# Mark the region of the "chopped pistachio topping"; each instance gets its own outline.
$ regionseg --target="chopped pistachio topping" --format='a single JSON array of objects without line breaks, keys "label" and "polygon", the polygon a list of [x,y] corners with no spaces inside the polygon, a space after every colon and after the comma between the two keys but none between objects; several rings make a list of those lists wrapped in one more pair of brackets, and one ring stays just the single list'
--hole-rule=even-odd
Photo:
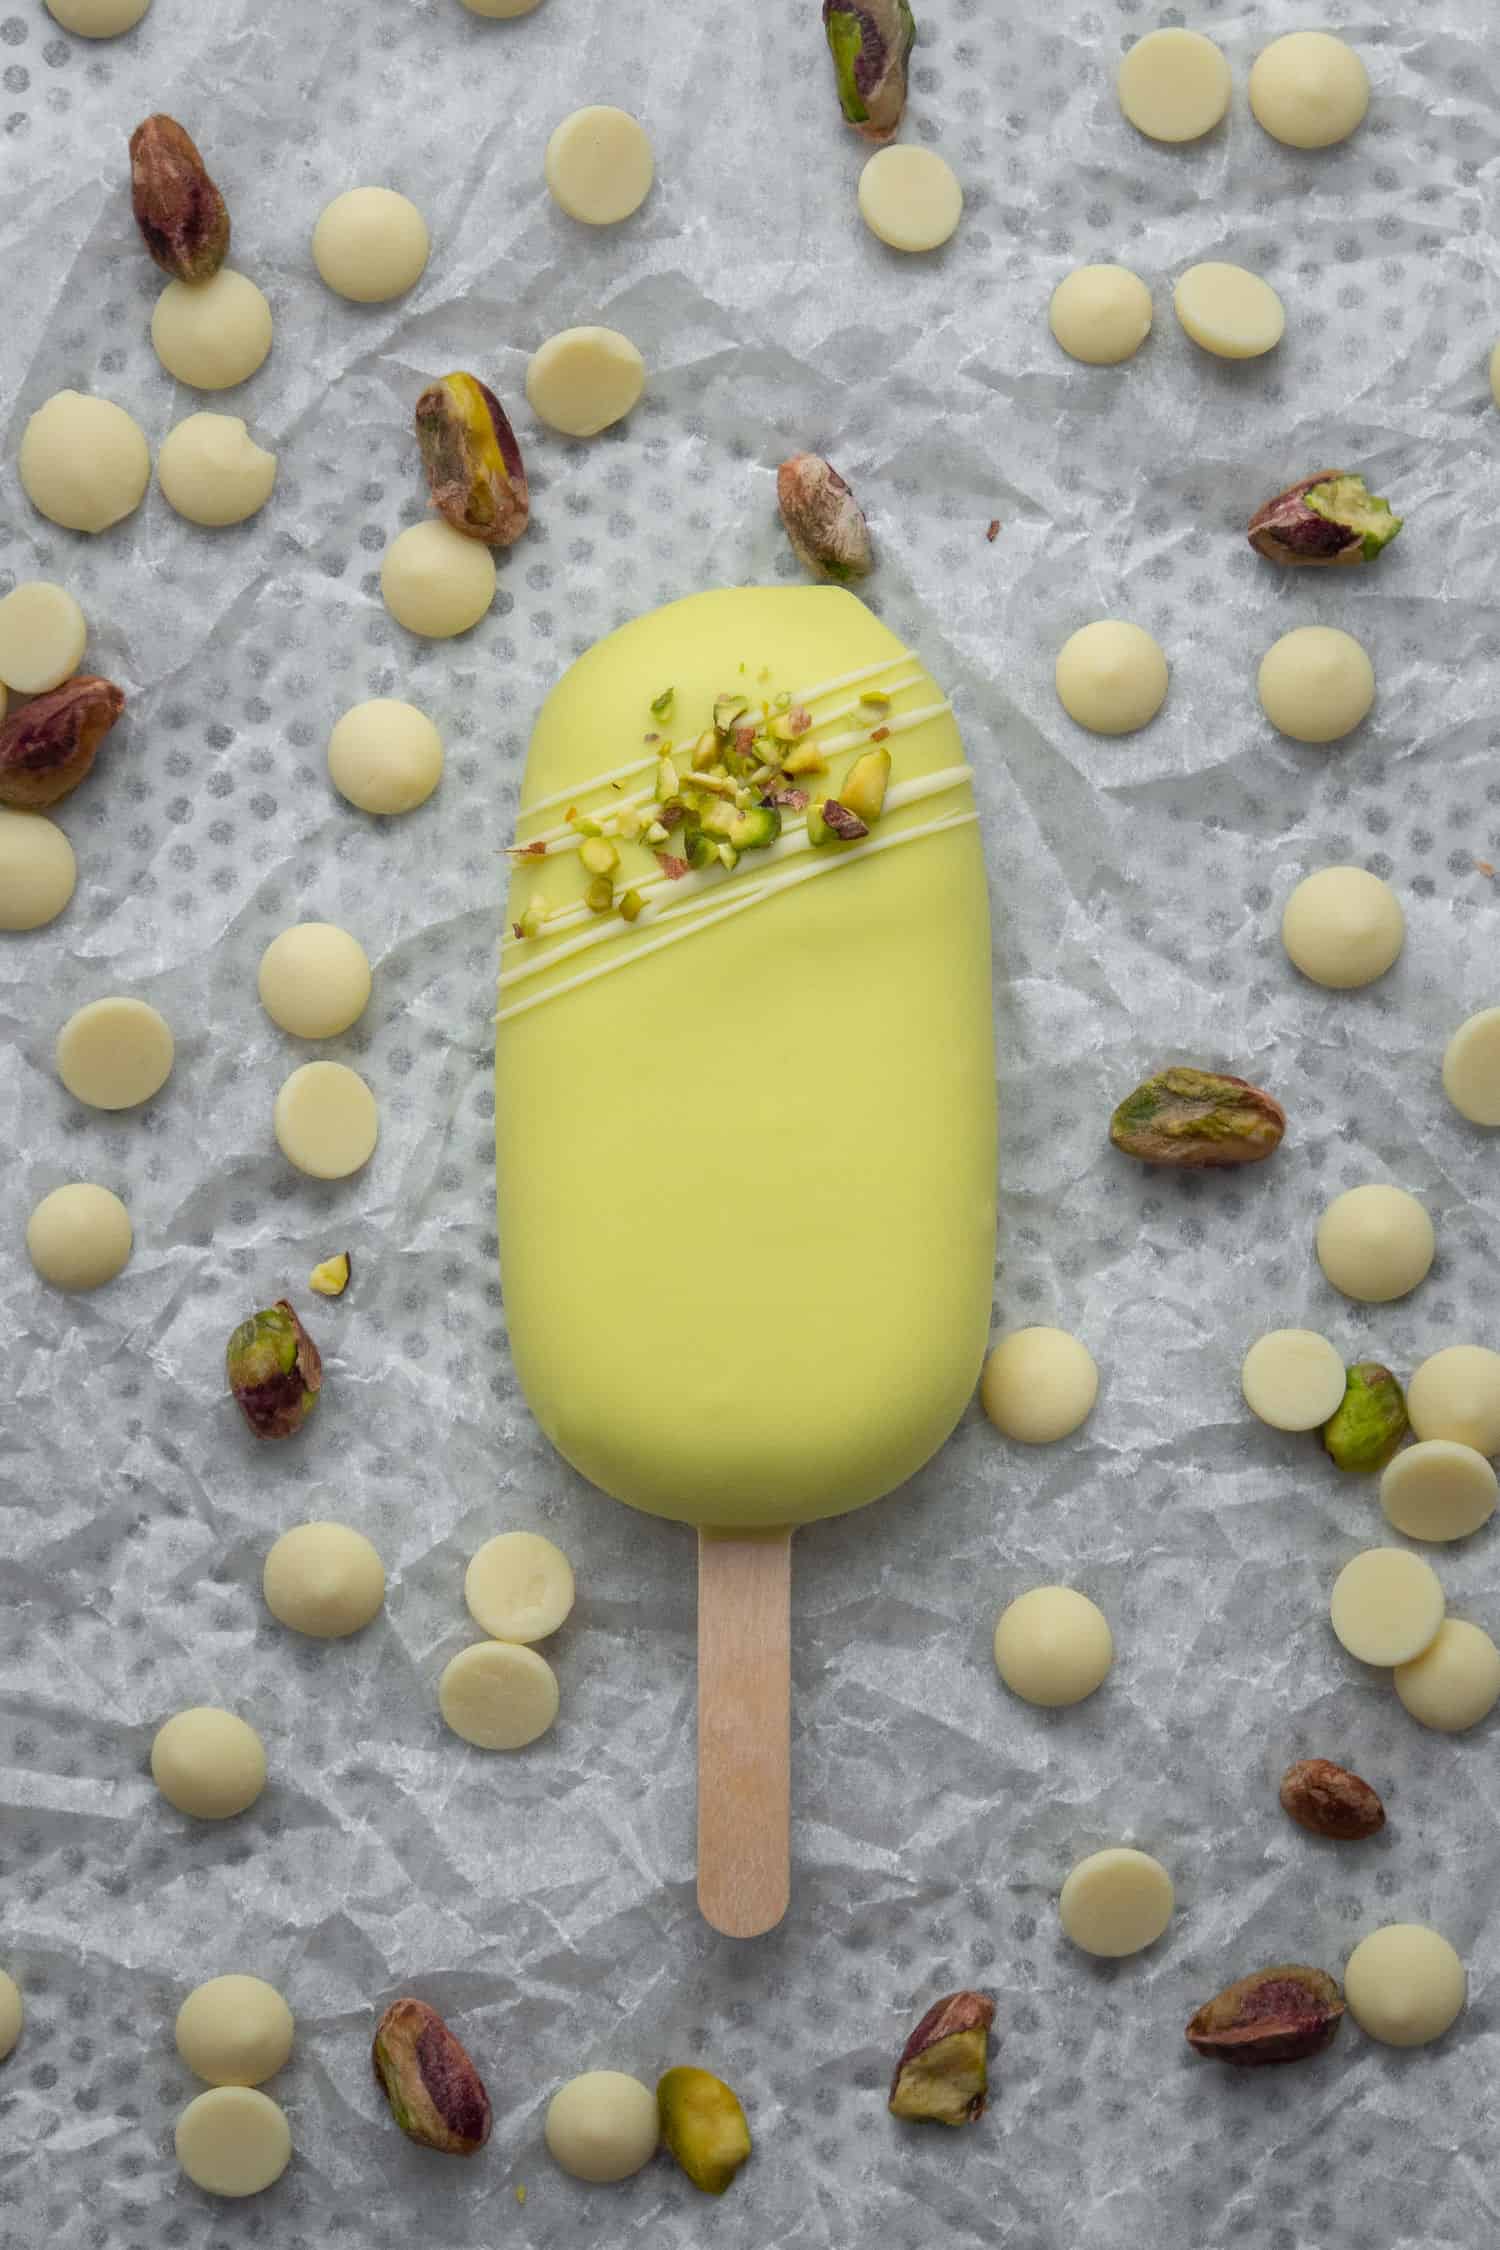
[{"label": "chopped pistachio topping", "polygon": [[669,686],[651,701],[650,708],[653,717],[663,721],[667,720],[672,712],[675,696],[675,687]]}]

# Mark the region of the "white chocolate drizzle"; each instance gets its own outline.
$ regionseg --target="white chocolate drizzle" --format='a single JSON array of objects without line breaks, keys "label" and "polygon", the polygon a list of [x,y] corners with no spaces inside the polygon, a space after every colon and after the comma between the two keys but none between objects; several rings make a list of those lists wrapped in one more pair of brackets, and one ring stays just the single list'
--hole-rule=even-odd
[{"label": "white chocolate drizzle", "polygon": [[[647,755],[588,778],[539,799],[523,808],[518,816],[523,821],[559,805],[567,806],[578,798],[655,767],[660,753],[654,749]],[[913,651],[902,648],[880,662],[840,676],[809,689],[798,691],[791,699],[794,705],[807,706],[845,687],[871,680],[899,665],[918,662]],[[851,703],[814,721],[819,727],[856,706]],[[891,683],[886,692],[893,693],[916,682],[920,672],[910,680]]]},{"label": "white chocolate drizzle", "polygon": [[501,1024],[612,972],[632,964],[764,902],[778,892],[861,863],[882,852],[977,822],[977,812],[971,811],[947,815],[915,827],[876,836],[833,857],[823,855],[749,887],[737,887],[735,896],[716,910],[693,919],[685,927],[666,930],[641,944],[619,947],[605,959],[537,993],[530,994],[499,1010],[495,1022]]},{"label": "white chocolate drizzle", "polygon": [[[585,937],[541,952],[542,938],[504,940],[502,956],[524,949],[526,957],[521,966],[502,973],[498,982],[502,991],[588,946],[618,934],[617,917],[599,917],[581,902],[547,919],[545,936],[590,924]],[[706,892],[717,890],[734,880],[739,871],[710,868],[675,880],[661,874],[632,885],[648,903],[636,926],[648,918],[656,922],[686,910]],[[973,780],[972,769],[965,763],[891,786],[885,797],[884,816]],[[777,841],[754,857],[754,873],[812,850],[804,819],[789,821]],[[672,905],[653,912],[657,895],[670,891]],[[753,873],[743,859],[740,864],[748,877]]]}]

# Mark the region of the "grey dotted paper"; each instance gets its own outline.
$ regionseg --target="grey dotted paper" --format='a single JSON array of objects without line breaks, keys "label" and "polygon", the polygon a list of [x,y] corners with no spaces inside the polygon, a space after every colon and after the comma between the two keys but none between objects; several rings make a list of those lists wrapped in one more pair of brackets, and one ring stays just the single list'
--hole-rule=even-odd
[{"label": "grey dotted paper", "polygon": [[[1346,149],[1305,156],[1266,141],[1244,100],[1258,47],[1310,18],[1294,0],[1197,11],[1234,66],[1232,116],[1203,144],[1167,150],[1125,128],[1111,90],[1118,55],[1175,8],[925,0],[906,136],[943,149],[967,193],[955,242],[923,262],[883,251],[856,217],[861,145],[838,122],[812,0],[729,11],[563,0],[504,25],[442,0],[159,0],[127,38],[91,45],[18,0],[0,15],[0,205],[6,231],[0,580],[61,578],[90,618],[89,663],[128,689],[130,713],[60,817],[80,858],[77,900],[51,930],[0,941],[0,1537],[0,1956],[25,1987],[28,2028],[0,2081],[0,2250],[380,2250],[648,2242],[675,2250],[902,2250],[980,2238],[1017,2250],[1469,2249],[1486,2236],[1495,2047],[1494,1738],[1426,1735],[1331,1642],[1325,1596],[1339,1565],[1383,1530],[1372,1490],[1247,1419],[1236,1369],[1262,1328],[1304,1322],[1405,1372],[1444,1342],[1496,1342],[1494,1146],[1445,1107],[1437,1067],[1450,1029],[1496,995],[1495,421],[1497,64],[1485,0],[1321,8],[1370,66],[1372,115]],[[783,1930],[748,1948],[712,1936],[693,1909],[692,1538],[591,1495],[541,1441],[514,1386],[495,1259],[489,1066],[500,867],[532,715],[561,668],[615,622],[703,585],[796,576],[774,516],[774,465],[799,445],[829,453],[868,507],[882,561],[870,598],[952,690],[978,773],[995,918],[1004,1144],[997,1320],[1069,1326],[1102,1363],[1101,1404],[1078,1439],[1030,1455],[973,1416],[907,1494],[797,1541],[795,1903]],[[380,553],[425,507],[408,418],[424,381],[464,365],[496,384],[526,449],[535,513],[484,625],[455,645],[413,643],[379,604]],[[25,417],[65,384],[116,397],[152,437],[200,405],[240,414],[281,459],[274,502],[243,531],[196,531],[160,501],[96,541],[57,532],[24,505],[13,467]],[[1471,2008],[1441,2048],[1402,2056],[1358,2035],[1294,2074],[1227,2074],[1189,2057],[1181,2025],[1229,1977],[1289,1956],[1337,1968],[1365,1929],[1404,1918],[1442,1927],[1470,1965]],[[147,338],[158,283],[128,217],[125,137],[155,107],[198,134],[278,326],[267,367],[218,399],[175,389]],[[178,2177],[170,2132],[193,2091],[170,2037],[186,1989],[231,1968],[269,1976],[295,2008],[291,2171],[257,2202],[213,2205]],[[435,1681],[465,1641],[464,1561],[508,1525],[546,1529],[576,1561],[581,1600],[555,1644],[563,1718],[531,1753],[486,1760],[441,1729]],[[550,2091],[582,2067],[658,2070],[704,2061],[744,2094],[758,2154],[720,2207],[663,2164],[622,2189],[584,2189],[554,2171],[539,2137]],[[1273,1166],[1213,1180],[1139,1173],[1104,1144],[1112,1103],[1162,1059],[1222,1063],[1273,1087],[1293,1123]],[[463,2166],[401,2142],[369,2075],[373,2013],[408,1988],[445,2010],[483,2063],[497,2114],[490,2150]],[[1367,993],[1325,996],[1290,972],[1276,936],[1281,900],[1303,872],[1344,859],[1391,877],[1409,915],[1403,961]],[[264,1550],[283,1527],[322,1514],[366,1530],[392,1574],[385,1618],[349,1645],[304,1643],[274,1627],[257,1593]],[[991,2116],[963,2136],[894,2125],[883,2092],[904,2032],[937,1992],[972,1981],[995,1992],[999,2038]],[[1101,1601],[1120,1650],[1112,1681],[1074,1713],[1035,1713],[996,1687],[988,1637],[1005,1598],[1060,1578]],[[1276,575],[1243,544],[1251,507],[1320,465],[1359,466],[1410,522],[1374,572]],[[1439,1263],[1415,1297],[1380,1311],[1335,1298],[1310,1255],[1315,1214],[1338,1189],[1372,1177],[1411,1187],[1435,1215]],[[1252,699],[1257,658],[1283,629],[1319,620],[1358,632],[1381,682],[1373,719],[1328,752],[1273,737]],[[146,1111],[108,1119],[70,1104],[50,1069],[55,1029],[78,1003],[117,990],[152,1000],[179,1035],[175,1077]],[[373,693],[421,703],[449,745],[441,792],[407,821],[366,821],[329,791],[322,750],[338,712]],[[307,244],[324,201],[367,180],[410,191],[433,227],[432,266],[399,305],[357,309],[321,290]],[[326,1401],[298,1443],[256,1449],[222,1394],[221,1351],[236,1318],[288,1289],[326,1354]],[[154,1727],[203,1699],[242,1709],[266,1736],[272,1784],[250,1815],[210,1828],[172,1815],[145,1778]],[[260,1014],[254,968],[272,934],[313,915],[349,926],[375,961],[375,1000],[345,1039],[303,1049]],[[526,359],[551,331],[598,318],[635,337],[652,374],[629,424],[586,446],[537,430],[523,403]],[[594,235],[550,207],[540,157],[554,122],[596,99],[633,108],[656,140],[658,186],[635,221]],[[1096,1966],[1062,1942],[1053,1901],[1076,1857],[1121,1840],[1158,1852],[1178,1881],[1179,1916],[1152,1954]],[[1052,695],[1055,650],[1078,623],[1115,613],[1155,632],[1174,668],[1162,718],[1128,742],[1078,733]],[[381,1098],[381,1149],[359,1180],[323,1188],[288,1171],[269,1132],[274,1087],[312,1053],[353,1061]],[[21,1246],[33,1202],[70,1176],[118,1188],[138,1232],[128,1273],[89,1300],[44,1291]],[[1289,333],[1274,359],[1235,367],[1196,352],[1170,313],[1174,275],[1205,256],[1251,264],[1284,295]],[[1056,280],[1088,258],[1119,258],[1151,283],[1157,328],[1134,364],[1092,371],[1062,359],[1045,326]],[[1281,1767],[1310,1752],[1345,1757],[1386,1793],[1391,1827],[1358,1851],[1316,1845],[1275,1809]],[[1499,1625],[1486,1535],[1436,1558],[1455,1613]],[[308,1298],[312,1263],[347,1246],[355,1283],[338,1305]]]}]

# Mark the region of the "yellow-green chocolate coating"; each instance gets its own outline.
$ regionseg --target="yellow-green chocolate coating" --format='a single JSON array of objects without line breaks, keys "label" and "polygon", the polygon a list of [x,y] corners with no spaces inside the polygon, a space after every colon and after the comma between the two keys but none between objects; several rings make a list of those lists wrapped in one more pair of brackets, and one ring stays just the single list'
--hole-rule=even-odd
[{"label": "yellow-green chocolate coating", "polygon": [[[590,881],[577,852],[513,862],[497,1043],[497,1146],[502,1279],[515,1368],[544,1432],[581,1474],[628,1505],[700,1526],[742,1528],[801,1523],[858,1507],[896,1488],[938,1451],[973,1393],[987,1340],[993,1285],[997,1138],[987,884],[959,729],[945,706],[903,728],[902,716],[943,704],[941,690],[856,596],[835,587],[743,588],[694,596],[636,620],[596,645],[567,671],[539,714],[522,789],[518,842],[555,832],[569,805],[598,820],[654,777],[645,769],[614,789],[598,776],[655,754],[643,737],[655,729],[686,753],[727,689],[767,702],[875,665],[891,703],[824,718],[859,701],[859,684],[817,698],[812,742],[846,740],[807,789],[831,794],[883,722],[893,763],[890,798],[867,844],[807,853],[791,832],[729,873],[663,886],[646,842],[621,841],[618,886],[647,884],[641,919],[566,917]],[[535,904],[562,929],[511,940],[511,925]],[[601,934],[550,969],[532,965],[592,929]],[[651,703],[673,686],[671,715],[653,719]],[[714,921],[734,901],[764,888],[760,901]],[[947,775],[914,801],[901,788]]]}]

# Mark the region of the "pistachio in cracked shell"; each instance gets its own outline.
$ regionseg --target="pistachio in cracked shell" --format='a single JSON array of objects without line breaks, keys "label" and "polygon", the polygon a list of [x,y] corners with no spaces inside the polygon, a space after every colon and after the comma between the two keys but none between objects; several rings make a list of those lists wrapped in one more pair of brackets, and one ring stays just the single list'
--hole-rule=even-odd
[{"label": "pistachio in cracked shell", "polygon": [[1117,1148],[1145,1163],[1186,1168],[1225,1168],[1264,1160],[1278,1149],[1286,1128],[1285,1112],[1272,1097],[1241,1078],[1175,1065],[1144,1081],[1117,1107],[1110,1122],[1110,1139]]},{"label": "pistachio in cracked shell", "polygon": [[469,2054],[435,2009],[414,1998],[400,1998],[384,2012],[371,2047],[373,2068],[399,2127],[411,2139],[438,2152],[464,2156],[476,2155],[491,2135],[492,2111],[487,2091]]},{"label": "pistachio in cracked shell", "polygon": [[958,2126],[978,2119],[986,2109],[988,2096],[988,2044],[995,2011],[994,2001],[979,1991],[965,1990],[946,1995],[930,2008],[907,2039],[895,2072],[887,2106],[899,2118]]},{"label": "pistachio in cracked shell", "polygon": [[456,371],[431,384],[422,394],[415,409],[416,434],[434,505],[445,521],[460,533],[498,549],[518,541],[529,523],[529,489],[521,452],[508,418],[495,394],[474,375]]},{"label": "pistachio in cracked shell", "polygon": [[899,125],[906,105],[908,67],[917,32],[909,0],[823,0],[823,23],[834,65],[839,99],[844,118],[866,139],[880,144],[891,140]]},{"label": "pistachio in cracked shell", "polygon": [[1395,515],[1385,500],[1370,494],[1361,475],[1330,470],[1302,479],[1256,511],[1249,522],[1248,541],[1265,558],[1283,566],[1308,567],[1361,564],[1376,559],[1401,531],[1403,519]]},{"label": "pistachio in cracked shell", "polygon": [[255,1436],[277,1441],[297,1433],[315,1409],[322,1388],[322,1364],[319,1352],[288,1301],[283,1300],[253,1315],[234,1329],[226,1352],[226,1371],[230,1390]]}]

